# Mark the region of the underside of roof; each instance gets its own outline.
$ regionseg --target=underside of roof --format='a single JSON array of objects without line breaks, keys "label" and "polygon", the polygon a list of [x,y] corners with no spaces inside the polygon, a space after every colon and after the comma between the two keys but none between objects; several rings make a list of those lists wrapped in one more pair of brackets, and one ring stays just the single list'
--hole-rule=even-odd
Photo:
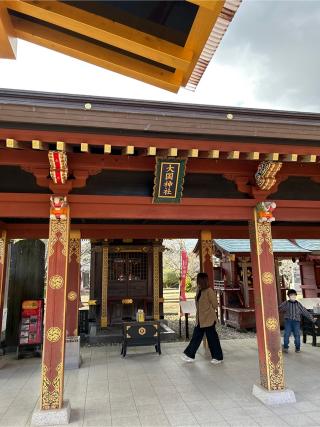
[{"label": "underside of roof", "polygon": [[16,59],[16,39],[22,39],[144,82],[176,93],[182,86],[194,91],[200,80],[240,4],[241,0],[137,1],[104,1],[42,1],[9,0],[0,2],[0,58]]}]

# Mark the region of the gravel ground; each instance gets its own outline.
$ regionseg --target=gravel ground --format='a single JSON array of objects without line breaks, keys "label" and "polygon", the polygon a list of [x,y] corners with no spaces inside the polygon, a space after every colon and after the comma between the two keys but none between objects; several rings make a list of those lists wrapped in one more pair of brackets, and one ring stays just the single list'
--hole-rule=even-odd
[{"label": "gravel ground", "polygon": [[[221,340],[242,339],[253,338],[256,336],[255,332],[250,331],[246,332],[241,332],[231,327],[224,326],[219,324],[218,323],[216,328],[218,333]],[[166,315],[165,318],[168,322],[168,326],[176,332],[178,341],[185,341],[185,326],[184,317],[182,320],[182,338],[179,338],[179,317],[176,315]],[[195,323],[195,318],[189,318],[189,334],[191,338],[192,333]]]}]

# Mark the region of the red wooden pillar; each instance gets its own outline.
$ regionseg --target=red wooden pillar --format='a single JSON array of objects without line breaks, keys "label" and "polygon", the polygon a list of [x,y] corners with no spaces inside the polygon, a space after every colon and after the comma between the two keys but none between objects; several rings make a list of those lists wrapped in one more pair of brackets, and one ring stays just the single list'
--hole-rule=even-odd
[{"label": "red wooden pillar", "polygon": [[153,247],[153,316],[154,320],[159,320],[160,318],[160,257],[161,247],[157,243],[156,241]]},{"label": "red wooden pillar", "polygon": [[213,259],[212,261],[213,254],[213,248],[211,231],[207,231],[203,230],[200,237],[200,252],[199,250],[200,258],[200,271],[208,274],[209,282],[213,287],[214,285]]},{"label": "red wooden pillar", "polygon": [[80,299],[80,283],[81,251],[81,240],[80,231],[70,230],[69,253],[69,266],[67,284],[67,297],[66,304],[67,302],[66,315],[66,336],[78,336],[78,314]]},{"label": "red wooden pillar", "polygon": [[251,255],[253,276],[257,337],[258,345],[261,384],[267,391],[284,390],[284,374],[279,321],[277,294],[275,275],[274,260],[272,243],[271,224],[268,222],[259,222],[257,219],[257,211],[254,209],[252,222],[251,220],[249,224],[251,248]]},{"label": "red wooden pillar", "polygon": [[67,279],[68,263],[69,233],[70,213],[66,198],[58,197],[52,197],[51,202],[49,231],[48,252],[48,267],[46,293],[46,302],[42,367],[41,393],[40,406],[41,410],[60,409],[63,405],[64,367],[65,338],[66,302]]},{"label": "red wooden pillar", "polygon": [[2,231],[0,239],[0,333],[1,335],[2,325],[3,314],[4,302],[5,293],[6,277],[6,271],[7,261],[6,263],[7,255],[7,235],[6,231]]}]

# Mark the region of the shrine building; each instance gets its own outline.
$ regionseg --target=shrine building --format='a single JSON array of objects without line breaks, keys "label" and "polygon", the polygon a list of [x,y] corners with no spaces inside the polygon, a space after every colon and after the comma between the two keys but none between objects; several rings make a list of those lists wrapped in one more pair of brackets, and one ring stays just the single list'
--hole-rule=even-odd
[{"label": "shrine building", "polygon": [[[0,323],[2,316],[7,268],[9,263],[8,242],[12,239],[48,239],[48,269],[47,273],[40,406],[42,413],[63,408],[65,337],[78,335],[80,239],[91,239],[94,254],[95,294],[100,305],[99,323],[101,328],[128,316],[141,306],[154,321],[162,317],[162,238],[198,238],[201,270],[207,273],[214,284],[213,255],[213,239],[250,239],[253,297],[259,356],[261,390],[266,393],[273,392],[286,393],[280,338],[276,276],[272,239],[311,239],[318,236],[320,212],[320,175],[319,162],[320,114],[197,105],[1,89],[0,96]],[[181,87],[195,89],[241,1],[236,0],[219,1],[91,2],[38,2],[17,0],[0,3],[0,58],[15,58],[15,39],[20,38],[174,92]]]},{"label": "shrine building", "polygon": [[[1,287],[5,284],[7,242],[11,239],[28,239],[49,238],[49,254],[44,356],[43,381],[49,381],[46,372],[52,372],[53,378],[64,373],[56,369],[63,353],[65,333],[76,334],[79,294],[79,238],[91,239],[95,260],[97,298],[101,304],[101,328],[120,319],[132,306],[123,307],[123,299],[134,299],[137,308],[144,307],[151,318],[159,319],[162,314],[161,255],[163,238],[198,238],[202,272],[206,271],[213,281],[213,243],[222,250],[224,239],[251,239],[252,291],[248,291],[249,304],[254,304],[262,385],[268,390],[281,390],[285,388],[281,353],[275,266],[271,239],[297,239],[297,243],[316,236],[319,228],[320,200],[320,170],[318,166],[320,150],[316,143],[320,133],[319,115],[315,114],[153,102],[10,90],[2,90],[0,98],[1,126],[0,176],[1,248]],[[257,207],[261,201],[276,203],[275,222],[259,221]],[[57,405],[49,389],[44,388],[42,397],[44,406]],[[285,252],[292,257],[295,245],[288,242]],[[166,186],[168,169],[174,187]],[[115,264],[116,277],[109,274],[108,269]],[[131,271],[119,281],[123,271]],[[90,102],[92,108],[87,111],[84,106]],[[302,254],[309,250],[299,245]],[[63,398],[62,386],[58,397]]]}]

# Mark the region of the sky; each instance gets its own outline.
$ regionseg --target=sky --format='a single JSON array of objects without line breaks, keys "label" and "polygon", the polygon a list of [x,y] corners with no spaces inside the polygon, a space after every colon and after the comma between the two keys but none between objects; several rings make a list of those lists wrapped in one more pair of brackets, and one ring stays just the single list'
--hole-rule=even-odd
[{"label": "sky", "polygon": [[320,0],[244,0],[200,83],[194,93],[181,88],[178,94],[173,94],[140,82],[29,43],[19,40],[17,61],[0,60],[0,87],[31,90],[154,100],[204,104],[320,112],[320,85],[319,81],[320,61],[319,49],[320,41]]}]

